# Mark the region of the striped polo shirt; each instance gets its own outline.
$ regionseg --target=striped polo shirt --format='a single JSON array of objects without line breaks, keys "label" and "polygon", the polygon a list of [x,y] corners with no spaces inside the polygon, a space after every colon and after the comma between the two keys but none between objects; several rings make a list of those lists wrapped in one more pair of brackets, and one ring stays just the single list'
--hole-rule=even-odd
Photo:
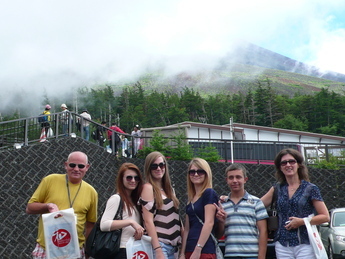
[{"label": "striped polo shirt", "polygon": [[[254,257],[258,257],[258,236],[257,221],[262,220],[268,217],[266,209],[262,201],[257,197],[245,192],[244,196],[236,205],[229,199],[224,203],[222,204],[227,215],[225,225],[225,256],[227,257],[231,256]],[[230,197],[231,192],[228,196]]]}]

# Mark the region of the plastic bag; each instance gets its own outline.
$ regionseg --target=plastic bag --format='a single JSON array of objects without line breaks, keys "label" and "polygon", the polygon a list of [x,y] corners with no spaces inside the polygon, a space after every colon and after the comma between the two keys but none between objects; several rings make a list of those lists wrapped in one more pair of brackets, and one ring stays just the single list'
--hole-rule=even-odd
[{"label": "plastic bag", "polygon": [[134,237],[130,237],[126,245],[126,250],[127,258],[134,259],[140,258],[141,259],[154,259],[153,254],[153,249],[151,243],[151,237],[145,235],[144,234],[140,240],[135,240]]},{"label": "plastic bag", "polygon": [[307,229],[308,233],[309,241],[310,241],[310,245],[312,245],[315,255],[317,259],[328,259],[328,257],[321,239],[317,229],[316,225],[311,225],[310,222],[311,218],[315,215],[313,214],[312,214],[305,218],[304,219],[305,225]]},{"label": "plastic bag", "polygon": [[76,226],[76,219],[73,208],[68,208],[70,209],[62,210],[57,212],[42,214],[42,218],[43,222],[46,251],[46,255],[47,259],[64,258],[80,258],[80,251]]}]

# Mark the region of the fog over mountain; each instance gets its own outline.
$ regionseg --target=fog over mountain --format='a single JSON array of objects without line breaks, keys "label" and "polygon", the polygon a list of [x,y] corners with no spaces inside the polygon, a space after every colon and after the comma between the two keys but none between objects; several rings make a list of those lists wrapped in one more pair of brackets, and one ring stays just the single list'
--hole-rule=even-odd
[{"label": "fog over mountain", "polygon": [[106,84],[117,86],[134,83],[147,74],[158,79],[149,86],[158,87],[153,84],[162,82],[167,86],[171,82],[171,87],[189,85],[201,86],[203,90],[216,90],[221,84],[224,91],[241,91],[241,85],[235,85],[235,89],[230,89],[232,77],[228,72],[240,68],[235,64],[247,64],[258,69],[241,67],[240,75],[244,69],[247,75],[260,75],[266,68],[284,69],[306,73],[314,73],[325,78],[335,73],[325,72],[292,60],[302,61],[315,66],[345,73],[343,65],[344,55],[343,47],[345,41],[344,18],[345,0],[294,0],[288,1],[264,0],[231,1],[227,0],[206,1],[194,0],[166,0],[157,4],[156,0],[138,1],[101,0],[97,1],[36,1],[13,0],[3,2],[0,11],[1,18],[0,29],[0,115],[22,110],[34,116],[44,107],[45,97],[57,104],[78,98],[77,89],[84,87],[93,87]]},{"label": "fog over mountain", "polygon": [[264,68],[269,68],[311,76],[330,80],[340,82],[345,82],[345,75],[343,74],[331,71],[326,71],[314,66],[309,65],[279,54],[261,47],[254,44],[249,43],[247,44],[242,44],[238,47],[226,57],[222,61],[226,63],[227,60],[234,60],[239,63],[256,66]]}]

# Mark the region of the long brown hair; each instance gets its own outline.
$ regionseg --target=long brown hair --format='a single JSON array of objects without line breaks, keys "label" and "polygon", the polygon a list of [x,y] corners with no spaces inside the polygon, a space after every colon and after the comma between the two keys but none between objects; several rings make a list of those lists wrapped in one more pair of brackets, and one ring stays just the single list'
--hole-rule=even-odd
[{"label": "long brown hair", "polygon": [[[131,163],[123,163],[119,169],[115,184],[116,188],[116,189],[124,203],[124,207],[127,211],[128,215],[132,216],[131,209],[137,208],[137,202],[140,196],[142,190],[143,184],[143,179],[141,173],[139,169],[135,164]],[[131,170],[135,171],[140,179],[136,188],[132,191],[130,196],[129,197],[126,191],[126,188],[123,183],[123,179],[124,175],[127,170]]]},{"label": "long brown hair", "polygon": [[163,200],[161,194],[160,188],[155,182],[153,179],[150,166],[154,161],[160,157],[162,157],[165,164],[165,172],[162,179],[162,187],[165,192],[167,197],[174,201],[174,205],[177,209],[179,205],[179,201],[175,195],[173,188],[172,188],[167,161],[164,155],[158,151],[154,151],[147,155],[145,161],[144,168],[145,180],[152,185],[153,189],[154,198],[156,203],[157,208],[161,208],[163,204]]},{"label": "long brown hair", "polygon": [[200,195],[208,188],[212,188],[212,172],[210,167],[207,161],[201,158],[193,158],[189,164],[188,166],[187,173],[187,185],[188,201],[190,202],[196,194],[196,192],[195,187],[190,178],[189,173],[190,168],[194,165],[195,166],[199,169],[206,170],[205,179],[203,183],[202,190]]},{"label": "long brown hair", "polygon": [[309,178],[308,170],[305,164],[304,163],[304,159],[302,155],[299,151],[296,150],[291,148],[281,150],[277,155],[274,161],[276,171],[275,175],[278,182],[282,183],[286,182],[286,179],[284,174],[281,170],[281,164],[280,166],[281,158],[286,155],[289,154],[295,158],[297,162],[299,167],[298,170],[298,175],[300,180],[310,181]]}]

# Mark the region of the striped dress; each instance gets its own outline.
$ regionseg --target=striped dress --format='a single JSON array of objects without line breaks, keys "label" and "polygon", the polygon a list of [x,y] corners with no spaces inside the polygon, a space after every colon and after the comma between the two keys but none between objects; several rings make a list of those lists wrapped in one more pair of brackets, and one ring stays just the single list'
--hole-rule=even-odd
[{"label": "striped dress", "polygon": [[145,201],[140,198],[139,202],[143,206],[150,212],[154,215],[154,219],[153,219],[159,241],[173,246],[178,246],[181,242],[181,224],[179,214],[179,210],[175,208],[172,200],[162,195],[163,201],[163,205],[161,209],[157,209],[154,201]]}]

